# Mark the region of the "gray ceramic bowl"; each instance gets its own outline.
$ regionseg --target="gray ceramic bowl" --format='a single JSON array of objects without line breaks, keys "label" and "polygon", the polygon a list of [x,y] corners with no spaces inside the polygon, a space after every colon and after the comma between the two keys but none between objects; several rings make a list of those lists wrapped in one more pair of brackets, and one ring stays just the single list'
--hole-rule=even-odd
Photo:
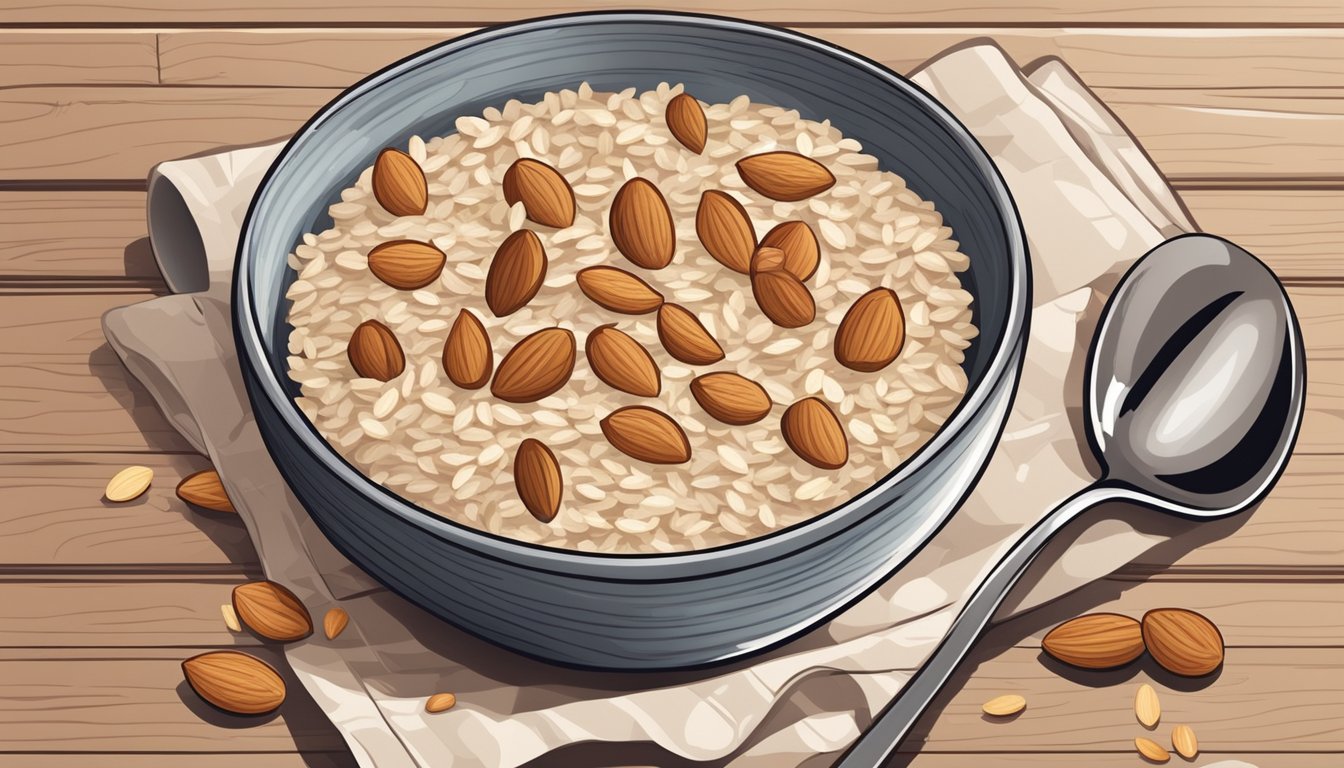
[{"label": "gray ceramic bowl", "polygon": [[[279,468],[312,517],[340,550],[388,587],[453,624],[501,646],[548,661],[608,669],[664,669],[716,663],[778,645],[834,615],[892,574],[942,525],[978,477],[1002,428],[1018,376],[1028,313],[1029,271],[1023,234],[1007,189],[983,150],[948,112],[911,83],[871,62],[829,44],[782,30],[725,19],[664,14],[612,13],[549,18],[487,30],[429,49],[369,77],[326,106],[291,140],[268,173],[254,200],[240,242],[235,283],[235,338],[258,425]],[[367,479],[330,449],[291,401],[297,390],[286,375],[287,255],[304,233],[330,226],[325,210],[386,145],[403,146],[412,133],[427,137],[453,133],[455,119],[514,98],[528,102],[585,80],[601,91],[654,87],[659,81],[681,82],[702,100],[726,101],[744,92],[759,101],[795,108],[807,119],[830,119],[943,212],[972,263],[964,282],[975,297],[975,318],[981,331],[964,364],[971,384],[966,398],[944,427],[916,456],[860,496],[810,521],[759,539],[709,550],[667,555],[596,555],[529,545],[480,532],[434,516]]]}]

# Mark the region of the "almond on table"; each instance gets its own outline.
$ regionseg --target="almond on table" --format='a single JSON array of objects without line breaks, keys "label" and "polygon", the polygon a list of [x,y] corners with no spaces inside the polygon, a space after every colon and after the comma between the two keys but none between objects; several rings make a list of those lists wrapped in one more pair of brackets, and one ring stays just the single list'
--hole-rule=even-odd
[{"label": "almond on table", "polygon": [[207,469],[190,474],[180,481],[176,488],[176,494],[181,500],[202,508],[225,513],[237,513],[236,509],[229,498],[224,488],[219,474],[214,469]]},{"label": "almond on table", "polygon": [[111,502],[123,502],[130,501],[140,496],[150,487],[153,477],[153,470],[143,466],[130,466],[120,471],[109,480],[105,490],[105,497]]},{"label": "almond on table", "polygon": [[312,618],[302,603],[288,588],[270,580],[259,580],[240,585],[234,588],[232,595],[232,605],[237,615],[248,628],[265,638],[285,642],[301,640],[313,632]]},{"label": "almond on table", "polygon": [[220,709],[234,714],[257,715],[273,711],[283,704],[286,693],[285,683],[277,671],[267,663],[249,654],[238,651],[213,651],[187,659],[181,665],[187,682],[200,697]]}]

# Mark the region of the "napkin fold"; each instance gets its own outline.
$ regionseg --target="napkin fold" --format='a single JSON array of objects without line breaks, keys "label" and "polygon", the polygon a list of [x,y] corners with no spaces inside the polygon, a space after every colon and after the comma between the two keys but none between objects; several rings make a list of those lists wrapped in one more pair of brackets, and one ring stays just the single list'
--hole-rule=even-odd
[{"label": "napkin fold", "polygon": [[[239,377],[230,324],[229,282],[237,236],[249,201],[280,143],[160,164],[150,177],[149,228],[155,255],[173,295],[108,312],[103,322],[108,341],[186,439],[214,463],[256,547],[267,576],[289,585],[317,617],[338,604],[349,612],[351,624],[335,642],[316,636],[284,648],[296,675],[346,739],[361,766],[517,766],[531,761],[574,764],[585,749],[632,761],[688,760],[739,766],[827,765],[901,689],[939,643],[965,600],[994,562],[1024,531],[1092,478],[1091,460],[1084,455],[1082,397],[1084,357],[1106,295],[1131,262],[1167,237],[1196,229],[1182,204],[1131,135],[1061,61],[1045,60],[1023,72],[991,43],[980,41],[941,54],[911,76],[965,123],[993,157],[1016,199],[1030,243],[1034,276],[1033,317],[1020,387],[1006,429],[976,490],[942,530],[888,582],[826,625],[764,656],[709,670],[649,675],[605,674],[554,667],[501,650],[439,621],[381,587],[332,548],[286,487],[261,442]],[[1116,510],[1070,531],[1070,543],[1037,567],[1005,607],[1004,615],[1040,605],[1114,570],[1161,543],[1179,550],[1182,527],[1138,530],[1125,510]],[[458,707],[436,716],[424,713],[424,698],[442,690],[457,693]]]}]

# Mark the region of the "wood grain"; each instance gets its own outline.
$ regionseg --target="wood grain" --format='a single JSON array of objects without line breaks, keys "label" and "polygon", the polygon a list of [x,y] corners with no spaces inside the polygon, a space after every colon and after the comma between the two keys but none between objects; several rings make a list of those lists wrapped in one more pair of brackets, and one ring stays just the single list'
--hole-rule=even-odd
[{"label": "wood grain", "polygon": [[[1131,742],[1130,750],[1044,753],[1033,751],[1014,753],[1005,751],[960,753],[928,753],[912,755],[909,762],[897,762],[903,768],[996,768],[1026,768],[1064,766],[1071,768],[1139,768],[1152,765],[1136,755]],[[1196,764],[1212,764],[1223,761],[1240,761],[1226,767],[1243,768],[1247,765],[1274,768],[1278,766],[1291,766],[1295,768],[1339,768],[1339,755],[1320,753],[1294,753],[1289,757],[1273,751],[1259,750],[1252,752],[1229,752],[1216,748],[1207,750],[1201,743],[1201,752]],[[1147,734],[1161,743],[1164,737]],[[1169,765],[1181,765],[1174,762]]]},{"label": "wood grain", "polygon": [[1180,194],[1200,227],[1234,241],[1266,261],[1282,279],[1323,276],[1344,279],[1344,256],[1340,253],[1344,238],[1344,192],[1336,190],[1187,190]]},{"label": "wood grain", "polygon": [[90,83],[153,84],[159,82],[156,42],[154,33],[139,31],[80,30],[25,30],[21,31],[0,31],[0,87],[23,85]]},{"label": "wood grain", "polygon": [[6,277],[19,276],[29,280],[43,277],[90,278],[128,278],[146,285],[159,284],[160,276],[146,239],[145,193],[118,191],[0,191],[0,285]]},{"label": "wood grain", "polygon": [[[310,749],[300,753],[296,751],[278,752],[247,752],[213,753],[197,750],[187,753],[152,754],[148,753],[118,753],[41,754],[27,753],[12,756],[25,768],[181,768],[188,766],[192,768],[275,768],[357,768],[357,763],[349,751],[325,752]],[[222,734],[221,739],[229,738]]]}]

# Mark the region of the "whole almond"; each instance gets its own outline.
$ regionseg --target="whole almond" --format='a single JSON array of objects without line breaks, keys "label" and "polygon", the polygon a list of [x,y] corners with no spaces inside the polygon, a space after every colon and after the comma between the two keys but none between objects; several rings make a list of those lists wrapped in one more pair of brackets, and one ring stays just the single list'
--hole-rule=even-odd
[{"label": "whole almond", "polygon": [[761,240],[760,246],[780,249],[786,255],[783,268],[803,281],[809,280],[815,273],[820,263],[820,246],[815,234],[804,221],[786,221],[772,228]]},{"label": "whole almond", "polygon": [[534,402],[556,392],[568,381],[572,373],[576,357],[576,342],[572,332],[559,328],[548,328],[536,332],[523,339],[506,354],[498,367],[491,388],[492,395],[500,399],[513,403]]},{"label": "whole almond", "polygon": [[717,372],[703,375],[691,380],[690,389],[694,398],[709,415],[721,422],[734,425],[745,425],[759,421],[769,413],[772,402],[765,390],[757,383],[737,374],[729,372]]},{"label": "whole almond", "polygon": [[212,469],[206,469],[189,475],[181,480],[176,488],[178,498],[190,504],[217,512],[236,513],[236,509],[228,497],[218,473]]},{"label": "whole almond", "polygon": [[787,328],[802,327],[812,322],[815,317],[815,303],[806,286],[794,275],[781,269],[772,271],[761,271],[752,275],[751,280],[753,295],[762,312],[776,325]]},{"label": "whole almond", "polygon": [[278,708],[284,701],[286,692],[284,681],[276,670],[264,661],[240,651],[215,651],[198,655],[182,662],[184,677],[195,692],[212,705],[230,713],[252,715],[268,713]]},{"label": "whole almond", "polygon": [[390,147],[381,151],[375,162],[372,177],[372,191],[377,202],[386,210],[395,216],[412,216],[424,214],[428,200],[428,194],[426,177],[417,162],[407,154]]},{"label": "whole almond", "polygon": [[1128,664],[1143,653],[1144,645],[1139,622],[1133,618],[1113,613],[1094,613],[1062,623],[1050,631],[1041,642],[1043,650],[1057,660],[1083,669],[1108,669]]},{"label": "whole almond", "polygon": [[556,515],[563,497],[563,478],[557,461],[551,450],[538,440],[528,438],[523,440],[516,452],[513,470],[516,490],[525,507],[539,522],[550,523]]},{"label": "whole almond", "polygon": [[1150,684],[1144,683],[1137,689],[1134,706],[1136,717],[1141,724],[1149,728],[1155,727],[1161,719],[1161,709],[1158,695]]},{"label": "whole almond", "polygon": [[105,497],[108,501],[117,502],[124,502],[132,500],[144,493],[150,487],[153,477],[153,470],[143,466],[129,466],[116,473],[109,481],[105,489]]},{"label": "whole almond", "polygon": [[400,290],[415,290],[433,283],[440,275],[446,260],[445,254],[432,244],[411,240],[397,240],[381,243],[370,250],[367,258],[370,271],[384,283]]},{"label": "whole almond", "polygon": [[347,351],[349,359],[357,375],[362,378],[378,379],[385,382],[397,377],[404,371],[405,359],[401,346],[392,331],[386,326],[376,320],[367,320],[359,325],[352,334]]},{"label": "whole almond", "polygon": [[619,251],[635,265],[648,269],[661,269],[669,264],[675,252],[675,227],[667,203],[655,185],[645,179],[636,177],[626,182],[615,195],[609,215],[609,228],[612,239]]},{"label": "whole almond", "polygon": [[606,325],[598,328],[588,334],[585,347],[586,356],[593,371],[600,380],[619,390],[642,397],[655,397],[661,392],[661,381],[658,369],[649,353],[633,338],[611,325]]},{"label": "whole almond", "polygon": [[679,305],[668,303],[659,308],[657,318],[657,332],[664,349],[673,357],[683,362],[695,365],[708,365],[723,359],[725,354],[723,349],[704,327],[692,312]]},{"label": "whole almond", "polygon": [[529,158],[521,158],[513,163],[503,177],[503,190],[506,201],[511,206],[521,201],[530,220],[549,227],[562,228],[572,225],[575,214],[575,200],[573,190],[563,176],[557,170],[543,162]]},{"label": "whole almond", "polygon": [[313,627],[311,617],[302,603],[290,590],[273,581],[261,580],[246,583],[235,587],[232,593],[232,603],[236,613],[245,625],[264,638],[286,642],[299,640],[311,634]]},{"label": "whole almond", "polygon": [[467,309],[462,309],[449,332],[444,348],[442,362],[446,374],[454,384],[465,389],[478,389],[488,382],[493,369],[493,353],[486,329],[474,313]]},{"label": "whole almond", "polygon": [[705,114],[698,100],[688,94],[682,93],[670,100],[665,112],[665,117],[670,131],[681,144],[697,154],[703,152],[707,139],[707,124]]},{"label": "whole almond", "polygon": [[744,274],[748,273],[752,257],[757,245],[754,230],[748,214],[742,204],[729,194],[716,190],[709,190],[703,193],[696,213],[696,232],[707,252],[719,262],[730,269]]},{"label": "whole almond", "polygon": [[997,717],[1007,717],[1021,712],[1026,706],[1026,699],[1019,695],[1009,694],[996,697],[982,704],[982,710],[985,714]]},{"label": "whole almond", "polygon": [[334,639],[342,633],[348,624],[349,620],[348,612],[342,608],[338,607],[333,607],[326,612],[323,619],[324,636],[329,640]]},{"label": "whole almond", "polygon": [[1134,740],[1135,746],[1140,755],[1152,762],[1163,763],[1169,761],[1170,755],[1168,751],[1160,745],[1148,738],[1139,737]]},{"label": "whole almond", "polygon": [[759,272],[777,271],[785,269],[786,256],[783,250],[775,247],[767,246],[760,246],[751,258],[749,272],[754,275]]},{"label": "whole almond", "polygon": [[750,156],[738,161],[736,165],[740,177],[750,188],[771,199],[790,202],[802,200],[820,193],[834,185],[835,179],[828,169],[816,161],[796,153],[785,151],[775,151]]},{"label": "whole almond", "polygon": [[656,310],[663,302],[663,296],[646,282],[634,275],[618,268],[605,266],[595,266],[580,270],[575,277],[581,291],[589,298],[606,309],[625,314],[643,314]]},{"label": "whole almond", "polygon": [[897,294],[890,289],[878,287],[868,292],[857,299],[846,313],[837,330],[834,345],[835,358],[845,367],[862,372],[875,372],[889,365],[899,356],[905,339],[903,313]]},{"label": "whole almond", "polygon": [[541,242],[537,235],[529,230],[520,230],[508,236],[497,250],[491,262],[485,284],[485,297],[488,306],[497,317],[506,317],[529,303],[540,289],[547,272],[547,259]]},{"label": "whole almond", "polygon": [[456,698],[454,694],[450,693],[438,693],[428,698],[426,702],[425,708],[428,713],[440,713],[448,710],[454,707],[456,703]]},{"label": "whole almond", "polygon": [[1194,759],[1198,754],[1199,750],[1196,735],[1190,726],[1182,724],[1174,727],[1172,734],[1172,746],[1181,757],[1188,759]]},{"label": "whole almond", "polygon": [[629,406],[614,411],[600,422],[601,429],[610,444],[622,452],[636,459],[656,464],[680,464],[690,460],[691,449],[686,435],[679,425],[667,415],[657,410],[641,406]]},{"label": "whole almond", "polygon": [[824,469],[836,469],[842,467],[848,460],[847,440],[841,424],[829,406],[818,398],[810,397],[795,402],[785,412],[781,420],[781,430],[785,441],[795,453],[809,463]]},{"label": "whole almond", "polygon": [[1210,620],[1195,612],[1176,608],[1164,608],[1147,611],[1142,620],[1142,634],[1147,649],[1157,663],[1168,671],[1181,676],[1198,677],[1211,673],[1222,664],[1224,657],[1224,643],[1220,632]]}]

